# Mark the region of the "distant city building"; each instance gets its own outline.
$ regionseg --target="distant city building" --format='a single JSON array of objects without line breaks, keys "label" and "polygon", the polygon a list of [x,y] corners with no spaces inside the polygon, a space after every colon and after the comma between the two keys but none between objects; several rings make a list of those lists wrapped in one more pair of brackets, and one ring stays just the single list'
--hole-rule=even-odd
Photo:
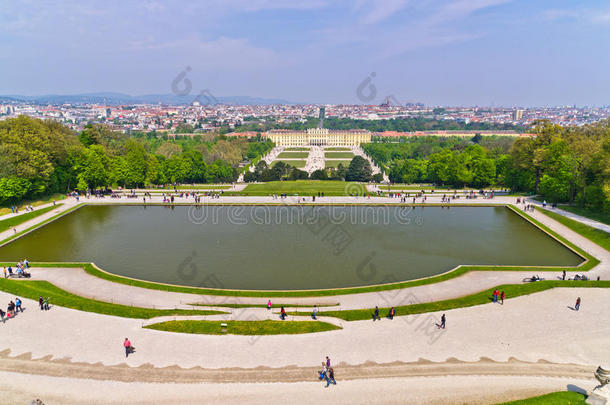
[{"label": "distant city building", "polygon": [[330,130],[326,128],[310,128],[304,131],[292,130],[271,130],[265,133],[266,137],[271,140],[278,146],[287,146],[291,147],[298,146],[357,146],[363,143],[367,143],[371,141],[371,132],[367,130]]},{"label": "distant city building", "polygon": [[520,109],[513,110],[512,117],[514,121],[518,121],[522,119],[523,118],[524,110]]}]

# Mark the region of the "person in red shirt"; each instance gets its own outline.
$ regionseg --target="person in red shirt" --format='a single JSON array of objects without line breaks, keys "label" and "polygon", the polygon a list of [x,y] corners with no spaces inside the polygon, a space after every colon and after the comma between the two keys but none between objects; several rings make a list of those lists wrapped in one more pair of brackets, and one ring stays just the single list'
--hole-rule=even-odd
[{"label": "person in red shirt", "polygon": [[133,352],[132,346],[131,343],[128,338],[125,338],[124,345],[126,357],[128,357],[129,354]]},{"label": "person in red shirt", "polygon": [[501,293],[501,302],[502,306],[505,298],[505,293],[503,290]]}]

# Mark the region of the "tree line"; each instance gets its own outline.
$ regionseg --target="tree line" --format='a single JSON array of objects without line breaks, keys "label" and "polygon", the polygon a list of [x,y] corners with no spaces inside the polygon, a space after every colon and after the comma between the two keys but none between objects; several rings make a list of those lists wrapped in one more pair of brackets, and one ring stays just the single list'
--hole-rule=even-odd
[{"label": "tree line", "polygon": [[531,129],[536,137],[486,137],[476,136],[471,139],[453,137],[417,137],[403,138],[395,143],[369,143],[361,146],[373,161],[387,172],[391,181],[398,183],[432,183],[457,187],[483,187],[494,186],[505,187],[517,192],[535,193],[552,202],[565,202],[579,205],[610,213],[610,119],[593,124],[577,127],[562,127],[545,120],[535,122]]},{"label": "tree line", "polygon": [[43,121],[25,116],[15,118],[0,122],[0,204],[8,204],[52,193],[64,193],[74,190],[83,191],[110,186],[118,186],[130,188],[173,183],[214,183],[235,181],[240,173],[238,166],[241,161],[258,158],[273,148],[273,142],[241,138],[232,140],[222,136],[213,136],[167,140],[161,140],[154,136],[140,136],[132,137],[99,124],[88,125],[79,134],[52,120]]}]

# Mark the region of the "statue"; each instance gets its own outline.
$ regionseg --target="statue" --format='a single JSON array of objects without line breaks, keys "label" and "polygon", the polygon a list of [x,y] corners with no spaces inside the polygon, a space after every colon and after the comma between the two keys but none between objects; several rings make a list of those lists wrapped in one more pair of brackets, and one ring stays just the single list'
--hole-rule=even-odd
[{"label": "statue", "polygon": [[587,398],[586,403],[592,405],[610,405],[610,367],[604,366],[599,366],[595,373],[595,377],[601,384],[595,388]]}]

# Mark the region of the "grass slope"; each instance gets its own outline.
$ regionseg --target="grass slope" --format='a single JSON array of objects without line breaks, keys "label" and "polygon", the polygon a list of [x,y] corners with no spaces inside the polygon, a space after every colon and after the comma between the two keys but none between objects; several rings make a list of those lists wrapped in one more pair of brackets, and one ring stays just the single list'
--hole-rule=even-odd
[{"label": "grass slope", "polygon": [[27,298],[38,301],[39,297],[50,298],[49,304],[83,311],[128,318],[148,319],[161,316],[178,315],[210,315],[227,313],[222,311],[168,309],[162,310],[128,306],[116,304],[85,298],[65,291],[46,281],[14,280],[0,278],[0,290],[7,292],[19,297]]},{"label": "grass slope", "polygon": [[537,210],[566,226],[582,236],[590,240],[605,249],[610,251],[610,233],[604,231],[579,222],[561,215],[555,212],[536,207]]},{"label": "grass slope", "polygon": [[[59,201],[66,198],[66,196],[62,194],[54,194],[40,199],[34,200],[23,201],[14,205],[18,206],[20,211],[24,209],[26,205],[30,205],[35,207],[49,203],[53,201]],[[12,212],[10,206],[4,207],[0,207],[0,215],[4,215]]]},{"label": "grass slope", "polygon": [[497,405],[586,405],[586,397],[580,393],[565,391],[567,392],[556,392],[540,396],[515,401],[507,402]]},{"label": "grass slope", "polygon": [[[220,335],[224,334],[241,335],[267,335],[290,334],[300,334],[321,332],[342,329],[330,323],[311,321],[274,321],[270,320],[256,321],[193,321],[185,321],[168,321],[145,326],[145,328],[171,332],[197,334]],[[227,323],[226,332],[222,331],[221,323]]]},{"label": "grass slope", "polygon": [[0,222],[0,232],[4,231],[32,219],[44,214],[56,208],[58,208],[63,204],[58,204],[54,206],[47,207],[5,219]]},{"label": "grass slope", "polygon": [[610,215],[599,211],[584,207],[573,206],[565,205],[560,205],[558,208],[581,216],[601,222],[605,224],[610,225]]},{"label": "grass slope", "polygon": [[284,149],[286,151],[309,151],[310,148],[306,147],[289,147]]}]

